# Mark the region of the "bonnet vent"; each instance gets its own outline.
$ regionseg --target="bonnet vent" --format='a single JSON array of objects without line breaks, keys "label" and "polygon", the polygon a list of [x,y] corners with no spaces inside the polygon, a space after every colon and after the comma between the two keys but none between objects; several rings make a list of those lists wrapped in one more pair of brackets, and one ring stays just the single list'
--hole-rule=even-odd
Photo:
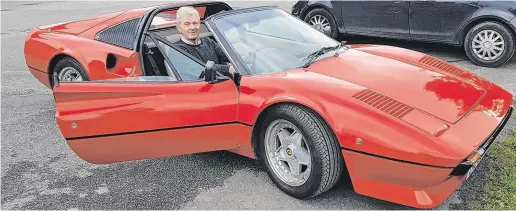
[{"label": "bonnet vent", "polygon": [[463,73],[463,70],[460,69],[444,61],[439,60],[431,56],[427,55],[425,56],[419,60],[419,62],[433,67],[447,72],[454,75],[459,76]]},{"label": "bonnet vent", "polygon": [[407,105],[393,99],[384,95],[377,93],[368,89],[367,89],[354,94],[353,98],[357,99],[380,110],[393,116],[398,118],[402,118],[413,110],[413,108]]}]

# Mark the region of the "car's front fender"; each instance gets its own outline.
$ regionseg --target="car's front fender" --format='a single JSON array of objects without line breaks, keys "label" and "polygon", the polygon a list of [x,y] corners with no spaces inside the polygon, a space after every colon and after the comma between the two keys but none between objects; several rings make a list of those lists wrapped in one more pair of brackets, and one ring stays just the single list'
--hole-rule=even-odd
[{"label": "car's front fender", "polygon": [[299,104],[311,109],[318,114],[326,121],[337,137],[342,148],[391,158],[429,165],[452,167],[456,166],[460,161],[461,156],[450,148],[448,143],[438,141],[427,133],[393,116],[383,112],[354,98],[354,95],[367,88],[313,72],[301,70],[295,70],[266,76],[244,76],[241,82],[238,121],[254,126],[259,117],[267,108],[278,103],[292,103]]}]

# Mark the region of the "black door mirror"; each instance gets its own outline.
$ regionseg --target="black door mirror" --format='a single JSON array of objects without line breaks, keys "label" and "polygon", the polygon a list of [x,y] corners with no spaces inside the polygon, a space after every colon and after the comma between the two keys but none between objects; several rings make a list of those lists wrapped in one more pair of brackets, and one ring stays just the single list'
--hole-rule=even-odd
[{"label": "black door mirror", "polygon": [[208,61],[205,66],[204,74],[205,80],[205,81],[211,84],[216,78],[216,76],[213,69],[214,63],[213,61]]},{"label": "black door mirror", "polygon": [[231,79],[228,77],[223,75],[214,69],[213,68],[213,67],[215,63],[212,61],[207,61],[206,65],[205,66],[204,77],[206,82],[210,83],[208,84],[213,84],[225,81]]},{"label": "black door mirror", "polygon": [[54,72],[52,78],[53,79],[52,82],[53,83],[52,86],[55,87],[59,87],[59,82],[58,73],[56,72]]}]

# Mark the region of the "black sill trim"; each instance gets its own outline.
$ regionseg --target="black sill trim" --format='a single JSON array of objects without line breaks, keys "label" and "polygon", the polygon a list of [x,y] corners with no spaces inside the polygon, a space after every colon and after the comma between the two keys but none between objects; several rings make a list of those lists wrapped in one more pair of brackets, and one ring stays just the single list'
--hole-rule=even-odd
[{"label": "black sill trim", "polygon": [[156,132],[170,130],[176,130],[193,128],[215,126],[233,124],[239,124],[244,125],[250,127],[252,127],[252,125],[246,123],[235,121],[233,122],[225,122],[208,124],[200,125],[185,126],[181,127],[165,128],[156,129],[139,131],[135,131],[118,133],[109,134],[95,135],[90,136],[74,137],[66,138],[67,141],[73,140],[86,139],[97,138],[113,136],[117,136],[134,134],[145,133]]},{"label": "black sill trim", "polygon": [[347,148],[342,148],[342,149],[358,153],[379,158],[381,158],[393,161],[405,163],[416,165],[431,167],[438,168],[444,168],[453,169],[454,167],[437,166],[433,165],[425,164],[414,162],[402,160],[397,159],[383,156],[378,155],[369,153],[356,150]]},{"label": "black sill trim", "polygon": [[37,68],[33,67],[29,65],[26,66],[30,68],[31,68],[45,74],[49,74]]},{"label": "black sill trim", "polygon": [[[514,109],[513,107],[509,107],[509,109],[505,116],[497,127],[488,137],[481,147],[478,148],[484,148],[484,153],[482,156],[486,155],[489,148],[494,141],[495,141],[499,134],[503,129],[510,118],[512,114]],[[450,175],[455,176],[462,176],[467,174],[469,170],[475,165],[466,159],[452,171]]]}]

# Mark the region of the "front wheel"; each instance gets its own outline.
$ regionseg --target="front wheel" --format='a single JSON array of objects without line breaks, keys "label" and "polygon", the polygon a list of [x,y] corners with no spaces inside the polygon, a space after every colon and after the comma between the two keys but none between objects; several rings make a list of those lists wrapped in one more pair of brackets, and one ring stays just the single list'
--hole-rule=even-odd
[{"label": "front wheel", "polygon": [[267,115],[262,123],[263,128],[260,132],[259,141],[259,156],[262,163],[265,167],[270,178],[282,191],[296,198],[308,198],[313,197],[325,192],[333,187],[339,179],[342,173],[344,164],[343,159],[338,142],[328,126],[318,116],[308,109],[299,106],[291,105],[281,105],[272,109]]},{"label": "front wheel", "polygon": [[306,22],[314,28],[319,31],[335,39],[338,37],[338,30],[337,25],[331,13],[324,9],[320,8],[316,8],[316,9],[311,10],[306,16],[304,20]]},{"label": "front wheel", "polygon": [[475,64],[486,67],[492,67],[492,68],[500,66],[510,61],[515,51],[515,39],[511,32],[507,28],[500,24],[495,22],[485,22],[477,25],[470,29],[464,40],[464,46],[466,54]]}]

